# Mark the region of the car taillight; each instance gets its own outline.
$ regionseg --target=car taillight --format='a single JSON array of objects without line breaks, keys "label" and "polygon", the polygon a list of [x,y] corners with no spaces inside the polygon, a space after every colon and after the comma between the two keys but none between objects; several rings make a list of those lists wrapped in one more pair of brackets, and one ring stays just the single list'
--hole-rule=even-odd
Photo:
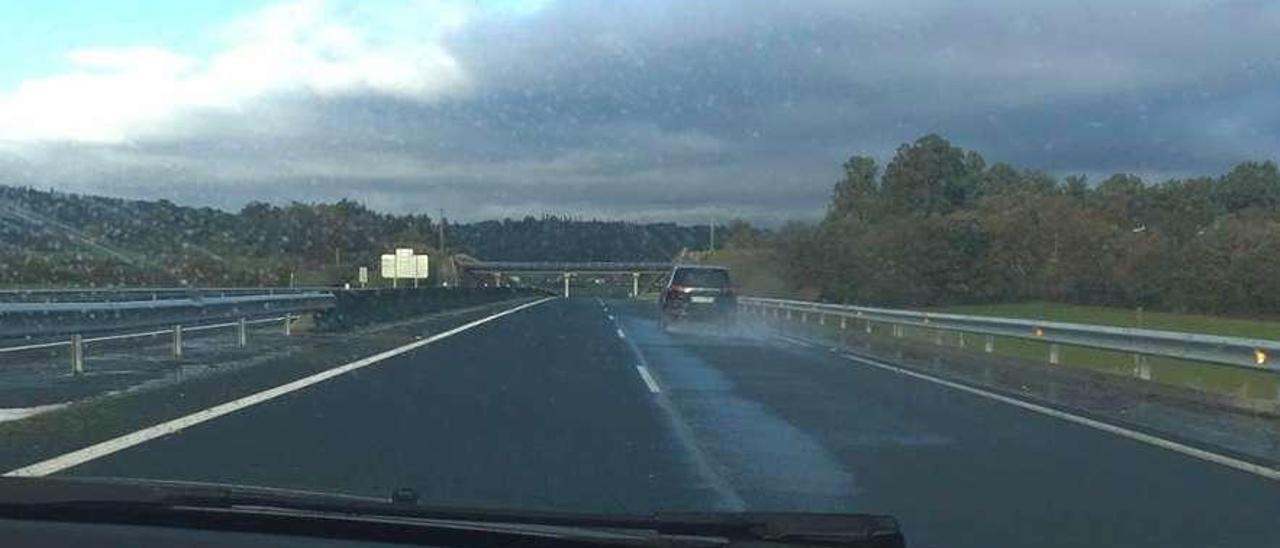
[{"label": "car taillight", "polygon": [[673,293],[687,293],[691,291],[691,288],[686,287],[677,285],[670,286]]}]

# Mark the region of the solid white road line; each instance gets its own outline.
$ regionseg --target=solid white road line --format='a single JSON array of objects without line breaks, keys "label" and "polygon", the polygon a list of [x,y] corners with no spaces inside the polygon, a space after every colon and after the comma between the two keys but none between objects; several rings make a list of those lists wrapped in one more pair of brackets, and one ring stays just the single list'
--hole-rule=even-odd
[{"label": "solid white road line", "polygon": [[550,301],[555,298],[547,298],[520,305],[486,317],[393,349],[378,353],[356,361],[184,416],[53,458],[10,471],[5,476],[39,477],[58,472],[185,429],[333,378],[374,364],[449,337],[516,312]]},{"label": "solid white road line", "polygon": [[[1280,480],[1280,470],[1238,459],[1108,423],[1037,404],[948,380],[859,356],[845,353],[840,355],[848,360],[904,375],[958,390],[1048,416],[1074,423],[1209,462],[1257,475],[1272,480]],[[788,337],[783,340],[797,341]]]},{"label": "solid white road line", "polygon": [[660,394],[660,389],[659,387],[646,366],[642,365],[637,365],[636,367],[642,379],[651,393],[656,394]]}]

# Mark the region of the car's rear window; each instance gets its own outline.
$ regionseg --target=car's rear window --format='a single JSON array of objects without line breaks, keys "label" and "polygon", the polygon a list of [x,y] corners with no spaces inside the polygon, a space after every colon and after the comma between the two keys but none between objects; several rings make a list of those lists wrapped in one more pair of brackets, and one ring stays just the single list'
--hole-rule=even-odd
[{"label": "car's rear window", "polygon": [[673,280],[674,284],[698,287],[707,287],[722,288],[729,287],[730,283],[728,271],[721,269],[694,268],[690,269],[680,269],[676,270]]}]

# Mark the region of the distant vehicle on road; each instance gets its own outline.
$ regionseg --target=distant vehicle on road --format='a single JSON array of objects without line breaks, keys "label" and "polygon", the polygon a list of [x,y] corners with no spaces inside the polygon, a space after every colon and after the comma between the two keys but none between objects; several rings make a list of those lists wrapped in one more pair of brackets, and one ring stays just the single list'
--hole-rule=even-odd
[{"label": "distant vehicle on road", "polygon": [[736,320],[737,301],[728,269],[714,266],[694,266],[680,265],[674,267],[666,285],[660,293],[659,300],[661,325],[665,329],[674,322],[685,320],[711,320],[727,325]]}]

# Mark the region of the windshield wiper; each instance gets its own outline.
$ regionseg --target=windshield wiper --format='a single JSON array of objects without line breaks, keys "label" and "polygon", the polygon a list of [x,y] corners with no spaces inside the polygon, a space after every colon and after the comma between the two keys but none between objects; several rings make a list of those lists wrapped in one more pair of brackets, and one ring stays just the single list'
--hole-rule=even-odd
[{"label": "windshield wiper", "polygon": [[420,506],[410,491],[398,491],[393,500],[252,486],[123,479],[43,478],[0,478],[0,517],[65,521],[143,524],[225,530],[249,530],[287,534],[457,545],[501,544],[518,546],[575,545],[650,546],[722,546],[744,541],[782,545],[823,545],[885,547],[905,546],[896,521],[892,517],[858,514],[758,513],[693,513],[627,516]]}]

